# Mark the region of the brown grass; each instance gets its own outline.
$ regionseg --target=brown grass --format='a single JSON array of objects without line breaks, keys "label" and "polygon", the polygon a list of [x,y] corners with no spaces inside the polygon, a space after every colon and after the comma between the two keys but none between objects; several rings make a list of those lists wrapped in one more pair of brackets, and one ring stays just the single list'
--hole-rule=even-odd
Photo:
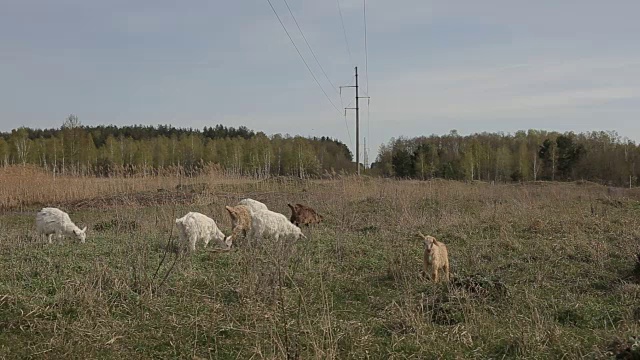
[{"label": "brown grass", "polygon": [[[158,193],[178,189],[180,193],[187,194],[194,192],[201,192],[210,188],[227,186],[232,187],[245,184],[255,183],[257,189],[261,189],[260,184],[248,179],[222,176],[215,171],[195,177],[173,176],[168,175],[160,176],[103,178],[54,175],[38,167],[27,165],[25,166],[16,166],[0,167],[0,210],[20,210],[34,206],[42,206],[58,204],[74,204],[99,199],[112,199],[130,196],[141,198],[140,194],[145,192]],[[149,202],[143,200],[143,204]]]},{"label": "brown grass", "polygon": [[[255,358],[323,359],[470,358],[609,358],[614,352],[635,351],[630,336],[640,333],[640,279],[636,266],[640,235],[640,201],[635,189],[610,195],[606,187],[589,184],[496,185],[440,181],[397,181],[354,177],[331,181],[200,179],[151,178],[147,179],[79,179],[68,180],[85,192],[38,180],[0,216],[0,351],[0,358]],[[275,211],[288,213],[287,203],[307,203],[326,216],[321,225],[304,230],[310,240],[287,244],[241,247],[229,252],[198,251],[192,256],[179,256],[173,252],[172,220],[191,210],[210,215],[227,235],[231,224],[224,205],[233,205],[246,196],[259,200]],[[72,203],[72,220],[91,225],[86,245],[68,242],[50,247],[33,239],[33,210],[43,201]],[[431,234],[447,244],[453,280],[448,284],[431,284],[420,276],[423,246],[415,236],[418,231]],[[179,183],[210,185],[176,190]],[[39,185],[58,193],[59,198],[49,196]],[[125,199],[105,203],[103,199]]]}]

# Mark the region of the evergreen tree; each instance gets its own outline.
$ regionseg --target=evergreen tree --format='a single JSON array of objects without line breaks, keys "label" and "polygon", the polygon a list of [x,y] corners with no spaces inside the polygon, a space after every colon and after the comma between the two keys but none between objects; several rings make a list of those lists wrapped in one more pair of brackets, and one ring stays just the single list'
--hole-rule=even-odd
[{"label": "evergreen tree", "polygon": [[396,177],[405,178],[412,177],[414,174],[414,165],[412,157],[410,153],[407,149],[402,148],[394,151],[392,159],[392,164],[394,172]]},{"label": "evergreen tree", "polygon": [[584,146],[581,144],[576,144],[571,136],[561,135],[556,138],[557,151],[558,155],[557,168],[559,176],[564,179],[571,179],[573,174],[574,167],[578,162],[585,152]]}]

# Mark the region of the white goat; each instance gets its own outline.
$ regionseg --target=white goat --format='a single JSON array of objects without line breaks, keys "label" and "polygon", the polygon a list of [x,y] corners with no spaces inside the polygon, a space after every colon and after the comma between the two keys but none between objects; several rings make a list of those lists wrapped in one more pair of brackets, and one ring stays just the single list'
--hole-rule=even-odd
[{"label": "white goat", "polygon": [[216,224],[214,220],[198,212],[190,212],[181,218],[175,220],[181,241],[184,243],[188,242],[189,250],[195,251],[196,242],[200,239],[204,241],[204,247],[206,247],[211,239],[213,239],[228,249],[231,247],[232,239],[225,240],[225,237]]},{"label": "white goat", "polygon": [[243,205],[248,207],[251,213],[263,210],[268,210],[267,206],[264,203],[248,198],[240,200],[238,204],[239,205]]},{"label": "white goat", "polygon": [[61,239],[65,236],[75,236],[81,243],[85,243],[86,239],[86,234],[87,226],[81,229],[74,224],[67,213],[57,208],[48,207],[40,210],[36,215],[36,227],[38,234],[42,237],[46,235],[48,238],[48,243],[52,244],[52,236],[56,233],[57,238]]},{"label": "white goat", "polygon": [[307,239],[300,228],[290,222],[286,216],[282,214],[268,210],[261,210],[259,211],[254,211],[251,215],[252,221],[250,233],[250,238],[259,241],[265,238],[274,238],[277,242],[280,238],[297,240],[301,238]]}]

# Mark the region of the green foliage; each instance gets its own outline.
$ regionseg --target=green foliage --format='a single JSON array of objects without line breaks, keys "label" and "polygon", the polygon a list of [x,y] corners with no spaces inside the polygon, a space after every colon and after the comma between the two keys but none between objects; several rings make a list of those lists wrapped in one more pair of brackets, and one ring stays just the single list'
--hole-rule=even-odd
[{"label": "green foliage", "polygon": [[211,164],[222,171],[236,175],[263,177],[271,175],[321,176],[326,172],[345,170],[352,171],[352,154],[345,144],[327,137],[314,137],[310,138],[283,136],[279,134],[268,137],[263,133],[256,133],[243,126],[236,128],[219,125],[202,129],[181,129],[165,125],[155,126],[83,126],[78,117],[71,114],[60,129],[37,129],[21,128],[14,130],[10,134],[0,133],[0,164],[36,164],[55,172],[103,176],[150,174],[177,170],[189,175],[198,174]]},{"label": "green foliage", "polygon": [[399,149],[394,152],[392,159],[392,165],[396,176],[402,178],[412,177],[414,174],[414,161],[411,156],[408,150],[404,149]]},{"label": "green foliage", "polygon": [[558,171],[561,177],[567,179],[571,179],[574,169],[578,162],[585,153],[584,145],[575,143],[573,138],[565,135],[561,135],[555,140],[558,148]]},{"label": "green foliage", "polygon": [[436,177],[455,180],[508,181],[561,180],[565,181],[587,180],[615,185],[638,185],[637,169],[640,169],[640,147],[628,139],[622,139],[614,132],[596,132],[576,134],[571,132],[562,134],[537,130],[529,130],[506,135],[502,133],[483,133],[461,136],[455,131],[443,136],[432,135],[425,137],[391,139],[388,144],[380,147],[378,158],[374,164],[377,172],[382,175],[409,178],[427,179]]}]

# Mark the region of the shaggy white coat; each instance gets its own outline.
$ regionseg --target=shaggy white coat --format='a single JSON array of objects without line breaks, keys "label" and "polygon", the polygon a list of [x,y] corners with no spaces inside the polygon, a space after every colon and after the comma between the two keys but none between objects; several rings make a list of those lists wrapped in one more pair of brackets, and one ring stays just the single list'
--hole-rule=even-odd
[{"label": "shaggy white coat", "polygon": [[247,199],[243,199],[237,204],[242,205],[243,205],[248,207],[251,213],[263,210],[268,210],[267,206],[263,203],[249,198],[245,198]]},{"label": "shaggy white coat", "polygon": [[85,243],[86,239],[86,234],[87,226],[81,229],[74,224],[67,213],[57,208],[48,207],[40,210],[36,215],[36,228],[37,232],[41,237],[46,236],[48,237],[48,243],[52,244],[52,236],[55,234],[59,240],[66,236],[73,236],[82,243]]},{"label": "shaggy white coat", "polygon": [[196,242],[201,239],[204,243],[205,248],[208,244],[212,239],[228,249],[231,245],[231,239],[225,241],[225,236],[219,229],[214,220],[198,212],[190,212],[181,218],[175,220],[181,242],[188,245],[188,247],[191,251],[195,251]]},{"label": "shaggy white coat", "polygon": [[268,210],[262,210],[258,211],[255,211],[251,214],[252,222],[250,233],[250,238],[257,241],[261,241],[266,238],[272,238],[276,240],[283,239],[288,239],[297,240],[301,238],[306,238],[299,227],[291,223],[285,215]]}]

